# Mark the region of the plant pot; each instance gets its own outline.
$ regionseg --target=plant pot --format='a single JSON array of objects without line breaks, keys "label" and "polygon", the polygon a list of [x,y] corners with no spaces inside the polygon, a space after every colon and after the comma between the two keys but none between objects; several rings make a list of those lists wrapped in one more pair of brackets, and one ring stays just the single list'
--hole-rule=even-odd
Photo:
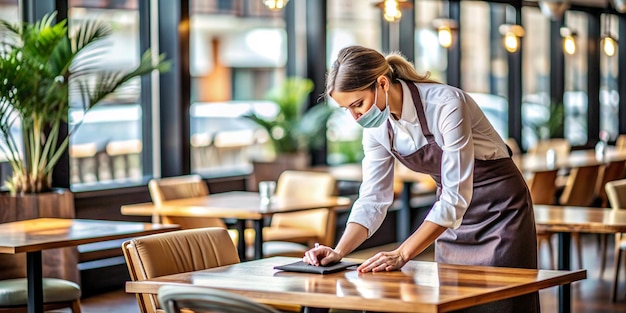
[{"label": "plant pot", "polygon": [[276,159],[272,161],[252,161],[253,166],[253,170],[248,180],[247,189],[251,191],[258,191],[258,182],[263,181],[277,181],[279,175],[286,170],[304,170],[310,167],[310,157],[308,153],[300,152],[301,153],[283,154],[278,155]]},{"label": "plant pot", "polygon": [[[8,193],[0,193],[0,223],[4,223],[45,217],[64,218],[75,218],[73,193],[66,189],[58,189],[50,192],[35,194],[24,194],[12,196]],[[77,247],[64,248],[44,250],[42,254],[43,272],[44,277],[61,278],[79,283],[79,275],[77,267],[78,259]],[[0,254],[0,279],[5,279],[26,277],[26,266],[25,253],[14,255]]]}]

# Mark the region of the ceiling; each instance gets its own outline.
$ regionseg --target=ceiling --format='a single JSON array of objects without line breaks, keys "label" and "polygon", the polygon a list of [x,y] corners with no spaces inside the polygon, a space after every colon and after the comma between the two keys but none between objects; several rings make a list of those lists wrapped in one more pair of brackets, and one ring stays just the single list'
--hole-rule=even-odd
[{"label": "ceiling", "polygon": [[[569,0],[570,4],[574,6],[591,7],[607,8],[609,5],[610,0]],[[563,0],[547,0],[547,2],[563,2]],[[528,2],[536,2],[539,0],[531,0]]]}]

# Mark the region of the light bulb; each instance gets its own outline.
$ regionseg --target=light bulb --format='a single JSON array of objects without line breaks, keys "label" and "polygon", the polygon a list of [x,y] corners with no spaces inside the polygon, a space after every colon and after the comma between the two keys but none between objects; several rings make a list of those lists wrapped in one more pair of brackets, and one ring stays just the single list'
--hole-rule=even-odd
[{"label": "light bulb", "polygon": [[616,43],[614,39],[610,36],[607,36],[603,38],[603,49],[605,53],[607,56],[611,56],[615,55],[616,49]]},{"label": "light bulb", "polygon": [[268,8],[271,10],[276,11],[283,9],[286,5],[288,1],[289,0],[263,0],[263,4]]},{"label": "light bulb", "polygon": [[450,27],[446,26],[442,26],[438,28],[438,37],[439,43],[442,47],[447,48],[451,47],[452,43],[452,33]]},{"label": "light bulb", "polygon": [[516,35],[511,32],[507,32],[504,37],[504,46],[507,51],[512,53],[517,51],[517,50],[519,46],[519,39]]},{"label": "light bulb", "polygon": [[576,52],[576,44],[573,36],[571,35],[567,35],[566,37],[565,35],[563,46],[564,44],[564,50],[567,54],[572,55]]},{"label": "light bulb", "polygon": [[383,15],[385,20],[389,22],[396,22],[400,20],[402,16],[398,1],[396,0],[385,0],[383,6],[384,4],[384,13]]}]

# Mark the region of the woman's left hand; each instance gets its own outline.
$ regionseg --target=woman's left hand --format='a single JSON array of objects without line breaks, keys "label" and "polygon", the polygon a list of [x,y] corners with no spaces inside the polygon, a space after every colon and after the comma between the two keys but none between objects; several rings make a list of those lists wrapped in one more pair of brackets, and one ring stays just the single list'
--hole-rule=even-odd
[{"label": "woman's left hand", "polygon": [[398,250],[387,252],[380,252],[375,255],[364,262],[356,269],[360,272],[371,272],[390,271],[399,269],[407,263],[404,259],[402,255]]}]

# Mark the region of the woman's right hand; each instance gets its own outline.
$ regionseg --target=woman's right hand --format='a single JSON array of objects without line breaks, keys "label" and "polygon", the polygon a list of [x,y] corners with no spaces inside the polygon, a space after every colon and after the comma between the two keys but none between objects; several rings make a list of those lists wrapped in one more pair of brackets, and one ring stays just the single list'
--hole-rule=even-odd
[{"label": "woman's right hand", "polygon": [[320,245],[305,252],[305,254],[303,258],[303,262],[313,265],[318,266],[320,265],[325,266],[334,263],[339,262],[342,258],[342,256],[331,248],[327,246]]}]

